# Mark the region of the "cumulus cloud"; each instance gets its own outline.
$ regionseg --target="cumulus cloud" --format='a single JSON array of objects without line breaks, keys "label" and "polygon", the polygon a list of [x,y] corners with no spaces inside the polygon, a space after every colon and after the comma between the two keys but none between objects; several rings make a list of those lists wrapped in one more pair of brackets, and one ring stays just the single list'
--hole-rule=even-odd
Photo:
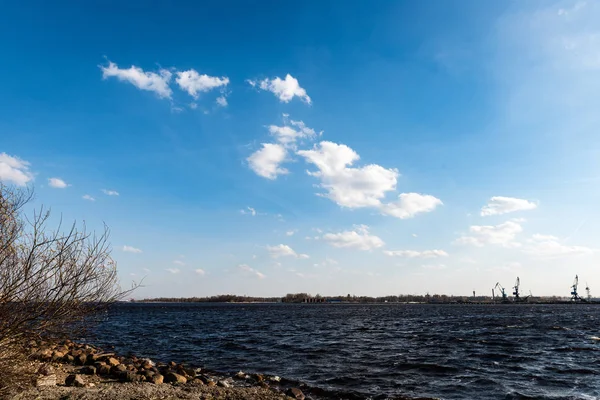
[{"label": "cumulus cloud", "polygon": [[176,82],[180,88],[196,99],[199,97],[199,93],[209,91],[219,87],[226,87],[229,83],[229,78],[225,77],[215,77],[204,74],[199,74],[194,68],[186,71],[178,71],[177,74]]},{"label": "cumulus cloud", "polygon": [[288,74],[287,74],[284,80],[278,77],[271,79],[265,79],[260,81],[250,80],[246,81],[253,87],[257,87],[262,90],[270,91],[282,102],[286,103],[290,101],[295,97],[297,97],[308,104],[311,104],[311,100],[305,89],[301,87],[297,79]]},{"label": "cumulus cloud", "polygon": [[83,194],[82,199],[89,201],[93,201],[91,202],[95,201],[95,198],[87,194],[85,195],[84,196]]},{"label": "cumulus cloud", "polygon": [[203,276],[205,275],[205,271],[202,269],[196,269],[195,272],[197,275]]},{"label": "cumulus cloud", "polygon": [[63,189],[61,188],[66,188],[71,185],[68,184],[63,180],[59,178],[49,178],[48,181],[49,186],[54,188],[58,188]]},{"label": "cumulus cloud", "polygon": [[320,186],[327,191],[321,195],[330,199],[343,207],[353,208],[366,207],[379,207],[387,192],[395,190],[399,172],[395,169],[387,169],[375,164],[371,164],[360,168],[350,167],[361,158],[358,154],[348,146],[327,141],[323,141],[310,150],[301,150],[296,153],[304,157],[306,161],[313,164],[317,167],[318,171],[306,171],[309,175],[317,178],[321,181]]},{"label": "cumulus cloud", "polygon": [[280,244],[275,246],[266,246],[266,248],[272,258],[277,258],[281,257],[290,256],[300,259],[307,259],[310,257],[305,254],[297,254],[292,248],[284,244]]},{"label": "cumulus cloud", "polygon": [[18,186],[24,186],[33,179],[33,175],[29,171],[30,163],[17,157],[11,156],[5,153],[0,153],[0,181],[13,183]]},{"label": "cumulus cloud", "polygon": [[411,258],[431,258],[448,257],[448,253],[443,250],[427,250],[423,251],[405,250],[399,250],[397,251],[384,251],[384,255],[385,254],[389,256]]},{"label": "cumulus cloud", "polygon": [[142,250],[131,246],[125,245],[122,247],[122,251],[126,252],[135,253],[142,253]]},{"label": "cumulus cloud", "polygon": [[165,269],[165,270],[172,274],[177,274],[181,271],[179,269],[175,268],[169,268]]},{"label": "cumulus cloud", "polygon": [[247,215],[256,216],[257,214],[256,210],[255,209],[251,207],[248,207],[245,209],[240,210],[240,213],[243,215]]},{"label": "cumulus cloud", "polygon": [[411,218],[420,213],[432,212],[438,206],[443,205],[442,201],[434,196],[415,193],[401,193],[399,197],[398,201],[381,205],[381,211],[384,215],[388,215],[403,219]]},{"label": "cumulus cloud", "polygon": [[269,143],[262,143],[263,147],[252,154],[247,158],[250,168],[258,175],[268,179],[274,180],[279,175],[288,173],[287,169],[280,167],[280,164],[284,162],[287,155],[287,151],[282,145]]},{"label": "cumulus cloud", "polygon": [[216,102],[219,106],[224,107],[226,107],[228,104],[228,102],[225,96],[219,96],[216,100]]},{"label": "cumulus cloud", "polygon": [[120,69],[114,62],[109,62],[108,67],[100,66],[103,74],[103,79],[106,79],[110,77],[116,77],[119,81],[129,82],[139,89],[154,92],[161,98],[171,98],[172,92],[169,85],[172,75],[167,69],[160,69],[158,74],[154,72],[146,72],[142,69],[133,65],[127,69]]},{"label": "cumulus cloud", "polygon": [[332,246],[340,248],[353,248],[361,250],[370,250],[384,246],[384,241],[377,236],[369,234],[369,228],[364,225],[355,226],[354,230],[336,233],[328,233],[322,236],[323,240],[327,241]]},{"label": "cumulus cloud", "polygon": [[512,198],[510,197],[495,196],[490,199],[487,205],[482,207],[480,215],[485,216],[499,215],[518,211],[522,211],[535,209],[538,205],[525,199]]},{"label": "cumulus cloud", "polygon": [[481,247],[488,244],[500,245],[506,247],[518,247],[521,245],[514,241],[516,235],[524,230],[520,224],[521,220],[514,219],[516,220],[510,220],[498,225],[492,226],[480,226],[474,225],[469,228],[469,235],[466,235],[459,238],[454,242],[455,244],[470,245]]},{"label": "cumulus cloud", "polygon": [[270,134],[274,137],[276,141],[285,146],[294,148],[297,141],[301,139],[314,139],[317,135],[316,131],[313,128],[307,127],[303,121],[297,121],[293,120],[284,126],[270,125],[268,128]]},{"label": "cumulus cloud", "polygon": [[534,234],[528,242],[523,248],[524,252],[535,257],[546,258],[554,258],[568,256],[576,256],[593,254],[595,250],[584,246],[568,245],[562,244],[557,237],[549,235]]},{"label": "cumulus cloud", "polygon": [[102,191],[105,195],[112,196],[118,196],[120,195],[117,191],[113,190],[102,189]]},{"label": "cumulus cloud", "polygon": [[265,275],[246,264],[241,264],[237,267],[244,273],[250,275],[252,275],[260,279],[266,278],[265,277]]}]

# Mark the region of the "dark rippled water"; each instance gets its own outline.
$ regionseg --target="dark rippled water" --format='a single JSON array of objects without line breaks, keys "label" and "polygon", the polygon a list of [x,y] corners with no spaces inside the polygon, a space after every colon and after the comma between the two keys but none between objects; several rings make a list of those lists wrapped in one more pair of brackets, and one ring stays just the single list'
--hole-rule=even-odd
[{"label": "dark rippled water", "polygon": [[218,304],[119,304],[112,310],[98,328],[96,342],[105,346],[114,346],[118,352],[130,352],[163,361],[174,360],[225,372],[261,372],[299,380],[317,387],[361,393],[367,398],[383,394],[438,397],[447,399],[600,399],[600,305],[349,305],[251,304],[238,305]]}]

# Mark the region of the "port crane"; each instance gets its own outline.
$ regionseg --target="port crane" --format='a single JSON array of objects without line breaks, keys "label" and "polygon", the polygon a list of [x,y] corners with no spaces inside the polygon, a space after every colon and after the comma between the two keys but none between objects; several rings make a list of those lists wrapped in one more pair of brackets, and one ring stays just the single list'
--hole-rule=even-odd
[{"label": "port crane", "polygon": [[588,283],[586,281],[586,288],[585,288],[587,296],[587,300],[590,301],[591,301],[592,296],[591,295],[591,290]]},{"label": "port crane", "polygon": [[492,288],[492,293],[494,293],[494,289],[499,289],[502,297],[502,302],[508,302],[508,297],[505,291],[505,289],[498,281],[497,283],[493,289]]},{"label": "port crane", "polygon": [[580,301],[584,300],[579,296],[578,291],[577,292],[579,282],[578,281],[578,275],[576,275],[572,286],[571,287],[571,300],[574,301]]},{"label": "port crane", "polygon": [[520,294],[519,292],[520,280],[518,276],[516,279],[515,286],[512,288],[514,289],[513,293],[515,302],[521,301],[520,300]]}]

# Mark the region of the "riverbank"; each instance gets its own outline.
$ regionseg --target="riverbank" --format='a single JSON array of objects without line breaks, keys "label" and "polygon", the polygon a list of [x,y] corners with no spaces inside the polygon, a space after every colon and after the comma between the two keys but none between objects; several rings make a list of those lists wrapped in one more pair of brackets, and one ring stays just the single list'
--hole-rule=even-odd
[{"label": "riverbank", "polygon": [[[49,344],[42,342],[30,342],[31,353],[29,369],[33,377],[31,387],[9,396],[9,400],[110,400],[114,399],[159,400],[208,400],[212,399],[235,400],[247,399],[254,400],[315,399],[337,399],[358,400],[364,398],[352,393],[329,392],[321,389],[309,387],[301,383],[276,376],[238,372],[233,376],[173,362],[165,363],[155,363],[151,360],[134,356],[120,356],[89,345],[66,341],[59,344]],[[404,397],[396,397],[397,400],[409,399]]]}]

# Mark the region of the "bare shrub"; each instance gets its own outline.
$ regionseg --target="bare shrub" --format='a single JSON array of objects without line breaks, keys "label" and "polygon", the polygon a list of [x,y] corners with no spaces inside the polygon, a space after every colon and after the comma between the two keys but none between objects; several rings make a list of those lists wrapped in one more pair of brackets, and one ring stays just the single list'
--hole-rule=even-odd
[{"label": "bare shrub", "polygon": [[19,366],[19,353],[23,358],[26,345],[31,339],[55,340],[75,335],[86,326],[86,318],[120,299],[132,290],[122,291],[118,283],[116,264],[111,257],[107,228],[99,235],[88,232],[84,226],[80,229],[74,224],[63,230],[60,223],[56,230],[48,229],[50,212],[42,208],[29,218],[23,213],[23,208],[32,198],[31,190],[17,188],[0,183],[0,390],[14,380],[16,370]]}]

